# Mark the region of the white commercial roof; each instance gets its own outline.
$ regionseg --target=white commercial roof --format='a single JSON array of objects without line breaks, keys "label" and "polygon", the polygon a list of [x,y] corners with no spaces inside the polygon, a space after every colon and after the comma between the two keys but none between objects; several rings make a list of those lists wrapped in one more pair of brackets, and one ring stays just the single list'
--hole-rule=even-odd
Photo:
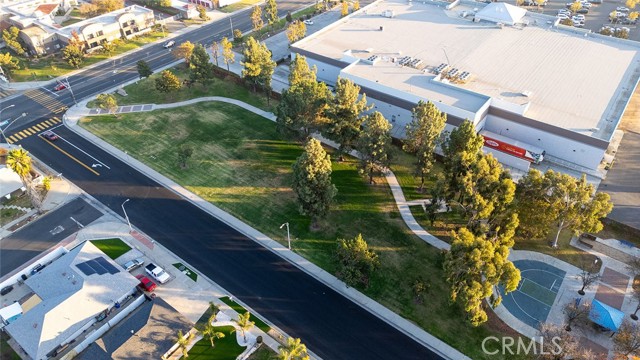
[{"label": "white commercial roof", "polygon": [[[640,46],[633,42],[556,28],[551,25],[552,17],[528,13],[521,18],[522,9],[490,4],[485,13],[496,13],[501,7],[505,12],[501,14],[524,25],[510,26],[498,26],[497,21],[473,21],[476,9],[481,15],[485,4],[464,2],[450,10],[444,9],[447,3],[397,0],[381,0],[321,31],[294,44],[293,47],[336,60],[344,60],[344,54],[349,51],[360,58],[377,55],[382,59],[372,65],[363,62],[346,70],[351,73],[376,81],[385,86],[438,100],[431,92],[439,90],[429,84],[435,76],[431,71],[442,63],[471,74],[467,83],[449,86],[441,96],[443,101],[462,109],[477,108],[477,103],[467,104],[468,99],[475,99],[469,94],[453,95],[452,87],[490,97],[494,106],[521,109],[521,115],[555,126],[601,139],[608,140],[615,129],[627,102],[640,76]],[[417,69],[390,62],[406,56],[421,60],[421,66]],[[426,90],[411,84],[421,84]]]},{"label": "white commercial roof", "polygon": [[[132,292],[139,281],[123,269],[87,240],[24,282],[43,300],[5,328],[32,359],[42,359],[86,324],[92,322],[97,314],[113,306],[117,300]],[[100,264],[110,264],[112,268],[92,264],[98,258]],[[91,269],[99,269],[92,274]],[[104,273],[104,269],[111,270]]]},{"label": "white commercial roof", "polygon": [[130,13],[136,16],[146,13],[151,13],[154,11],[137,5],[133,5],[124,8],[78,22],[56,30],[57,32],[64,35],[68,37],[71,36],[72,31],[76,31],[79,35],[81,28],[90,24],[99,24],[108,25],[112,24],[117,23],[119,16],[125,13]]},{"label": "white commercial roof", "polygon": [[528,10],[507,3],[495,2],[489,4],[475,14],[476,18],[483,20],[511,25],[521,23]]}]

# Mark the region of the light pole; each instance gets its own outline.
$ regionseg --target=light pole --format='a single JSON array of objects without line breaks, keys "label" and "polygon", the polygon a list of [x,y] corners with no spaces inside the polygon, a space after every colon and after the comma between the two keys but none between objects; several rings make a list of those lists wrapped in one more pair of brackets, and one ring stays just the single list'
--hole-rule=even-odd
[{"label": "light pole", "polygon": [[77,102],[74,94],[72,88],[68,79],[68,77],[65,77],[66,83],[67,83],[67,87],[68,87],[70,91],[75,104],[77,105]]},{"label": "light pole", "polygon": [[1,116],[2,112],[3,111],[9,108],[11,108],[15,106],[15,104],[12,104],[4,108],[0,109],[0,123],[2,120]]},{"label": "light pole", "polygon": [[236,40],[234,38],[234,31],[233,27],[232,18],[233,17],[229,16],[230,24],[231,32],[231,36],[232,40]]},{"label": "light pole", "polygon": [[[3,129],[1,127],[4,124],[0,122],[0,134],[1,133],[3,138],[4,138],[5,143],[7,143],[7,139],[5,133],[6,130],[15,122],[21,118],[26,116],[28,114],[26,113],[22,113],[21,115],[17,117],[12,121]],[[8,120],[7,121],[8,123]]]},{"label": "light pole", "polygon": [[280,226],[280,230],[281,229],[286,226],[287,231],[287,235],[288,245],[289,250],[291,250],[291,242],[290,238],[289,223],[287,222]]},{"label": "light pole", "polygon": [[126,199],[122,204],[121,206],[126,219],[130,230],[130,234],[133,231],[132,228],[129,218],[125,209],[124,206],[130,199]]}]

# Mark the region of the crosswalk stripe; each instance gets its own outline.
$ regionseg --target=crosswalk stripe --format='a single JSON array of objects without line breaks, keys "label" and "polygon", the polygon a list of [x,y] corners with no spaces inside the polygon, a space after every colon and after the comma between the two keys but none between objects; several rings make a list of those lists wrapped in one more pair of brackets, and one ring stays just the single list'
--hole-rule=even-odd
[{"label": "crosswalk stripe", "polygon": [[28,135],[32,135],[36,133],[37,132],[33,130],[29,128],[30,129],[26,129],[24,130]]},{"label": "crosswalk stripe", "polygon": [[15,139],[13,135],[9,137],[8,140],[12,143],[18,140],[19,139]]},{"label": "crosswalk stripe", "polygon": [[18,133],[14,134],[13,137],[15,137],[19,140],[20,140],[24,137],[22,136]]},{"label": "crosswalk stripe", "polygon": [[13,142],[14,142],[11,138],[10,136],[7,140],[7,141],[9,144],[13,144]]},{"label": "crosswalk stripe", "polygon": [[54,123],[49,120],[46,120],[42,123],[47,125],[44,126],[48,127],[53,125],[56,123]]},{"label": "crosswalk stripe", "polygon": [[57,117],[53,117],[53,120],[57,123],[61,122],[61,120]]},{"label": "crosswalk stripe", "polygon": [[18,132],[18,134],[22,136],[24,138],[28,137],[29,136],[28,134],[23,131],[25,130]]},{"label": "crosswalk stripe", "polygon": [[41,131],[45,129],[41,124],[37,124],[32,127],[36,128],[39,131]]}]

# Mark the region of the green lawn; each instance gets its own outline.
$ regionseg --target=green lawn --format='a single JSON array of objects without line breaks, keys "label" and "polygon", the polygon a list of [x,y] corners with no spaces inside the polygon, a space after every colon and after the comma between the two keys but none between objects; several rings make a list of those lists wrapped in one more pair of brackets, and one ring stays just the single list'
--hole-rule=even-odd
[{"label": "green lawn", "polygon": [[[248,310],[241,305],[232,300],[226,296],[219,299],[235,311],[240,314],[245,314]],[[254,322],[256,327],[257,327],[266,333],[272,328],[263,321],[252,313],[250,315],[250,320]]]},{"label": "green lawn", "polygon": [[[391,168],[403,190],[406,200],[410,201],[413,200],[428,199],[432,197],[429,192],[436,182],[436,178],[432,176],[428,176],[425,180],[425,184],[422,192],[419,192],[420,182],[420,178],[415,176],[414,164],[416,157],[403,151],[397,146],[392,146],[392,163]],[[442,163],[436,162],[432,171],[433,174],[437,174],[443,171]]]},{"label": "green lawn", "polygon": [[[309,218],[300,215],[291,187],[291,166],[302,151],[302,145],[285,140],[277,131],[274,123],[229,104],[207,103],[176,109],[145,113],[95,117],[81,122],[83,126],[214,204],[231,213],[272,238],[286,245],[286,233],[277,227],[284,222],[290,222],[293,250],[331,273],[335,273],[334,252],[337,237],[351,238],[361,232],[373,249],[380,254],[381,266],[372,278],[369,288],[361,291],[474,359],[497,359],[483,354],[480,343],[487,335],[501,336],[508,332],[501,327],[493,324],[473,328],[465,323],[462,308],[450,303],[442,269],[443,254],[413,235],[402,222],[389,189],[382,178],[377,178],[377,185],[370,186],[358,173],[353,159],[333,164],[333,181],[338,189],[336,204],[327,219],[321,222],[319,230],[311,230]],[[431,286],[424,303],[417,303],[412,293],[412,284],[417,278],[428,279]],[[177,164],[176,148],[184,144],[193,146],[194,152],[187,169],[181,169]]]},{"label": "green lawn", "polygon": [[132,249],[119,238],[111,238],[109,239],[97,239],[91,240],[92,243],[109,257],[114,260]]},{"label": "green lawn", "polygon": [[178,263],[171,264],[181,272],[186,271],[186,275],[190,278],[195,282],[197,281],[197,274],[189,268],[182,264],[183,263],[178,262]]},{"label": "green lawn", "polygon": [[248,360],[273,360],[277,353],[269,347],[265,345],[262,345],[259,349],[252,353],[248,358]]},{"label": "green lawn", "polygon": [[[555,232],[552,230],[547,239],[540,240],[534,239],[516,238],[514,249],[521,250],[528,250],[542,253],[553,256],[568,263],[572,264],[580,268],[590,268],[597,257],[582,250],[574,247],[569,244],[572,236],[572,232],[568,230],[563,230],[560,235],[557,248],[552,248],[550,244],[552,243],[555,237]],[[598,268],[602,265],[602,260],[598,264]]]},{"label": "green lawn", "polygon": [[205,337],[199,341],[189,350],[188,359],[193,360],[201,359],[202,360],[234,360],[244,351],[245,347],[238,345],[236,338],[235,330],[233,326],[223,326],[215,328],[219,331],[225,334],[225,337],[220,339],[215,340],[215,345],[212,349],[209,339]]},{"label": "green lawn", "polygon": [[[219,96],[237,99],[268,111],[273,111],[278,102],[272,98],[269,107],[264,96],[256,94],[244,86],[228,81],[216,78],[206,87],[199,84],[195,84],[190,87],[185,87],[179,91],[167,94],[159,91],[155,88],[155,80],[160,74],[154,74],[150,78],[141,80],[124,88],[128,95],[124,97],[116,94],[117,100],[119,105],[123,105],[153,103],[157,104],[178,102],[194,98],[209,96]],[[190,78],[185,65],[180,65],[170,70],[182,80]],[[91,102],[88,106],[94,106]]]},{"label": "green lawn", "polygon": [[222,7],[218,9],[220,11],[224,13],[231,13],[236,11],[242,9],[264,2],[263,0],[241,0],[241,1]]},{"label": "green lawn", "polygon": [[3,208],[1,209],[0,210],[0,226],[3,226],[17,219],[23,215],[25,213],[20,210],[11,208]]},{"label": "green lawn", "polygon": [[[20,58],[20,69],[12,71],[10,77],[13,82],[49,80],[66,74],[77,69],[65,62],[59,54],[55,56],[51,56],[30,61]],[[102,52],[97,52],[86,57],[81,67],[85,67],[110,58],[111,57],[136,49],[148,43],[154,42],[164,37],[162,32],[151,32],[141,36],[128,40],[118,47],[110,55]]]},{"label": "green lawn", "polygon": [[5,360],[19,360],[22,358],[8,345],[7,341],[9,337],[3,330],[1,333],[0,331],[0,359]]},{"label": "green lawn", "polygon": [[61,23],[60,25],[61,27],[65,27],[73,24],[84,20],[83,18],[79,18],[71,17]]}]

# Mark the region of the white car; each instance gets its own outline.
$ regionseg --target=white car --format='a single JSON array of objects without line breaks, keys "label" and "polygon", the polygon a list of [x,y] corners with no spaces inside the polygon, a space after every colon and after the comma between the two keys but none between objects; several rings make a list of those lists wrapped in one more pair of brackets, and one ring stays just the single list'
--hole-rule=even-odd
[{"label": "white car", "polygon": [[136,258],[138,259],[134,259],[124,264],[123,266],[125,269],[125,270],[129,272],[143,265],[144,263],[144,259],[140,258]]},{"label": "white car", "polygon": [[313,25],[314,23],[313,21],[309,20],[304,20],[303,23],[307,25]]},{"label": "white car", "polygon": [[577,14],[579,15],[574,15],[572,18],[572,20],[576,21],[580,21],[584,22],[585,20],[585,16],[581,14]]},{"label": "white car", "polygon": [[617,6],[616,11],[621,12],[629,12],[630,10],[626,7],[618,7]]},{"label": "white car", "polygon": [[175,45],[175,41],[172,40],[163,45],[163,47],[168,49],[169,48],[173,47]]},{"label": "white car", "polygon": [[592,4],[591,3],[587,1],[583,1],[582,3],[581,1],[581,4],[583,8],[587,8],[588,9],[592,7]]},{"label": "white car", "polygon": [[557,18],[561,20],[564,20],[569,19],[571,18],[567,15],[563,14],[559,14],[558,16],[557,14]]},{"label": "white car", "polygon": [[152,263],[149,263],[145,268],[145,272],[151,276],[154,279],[161,284],[163,284],[169,281],[171,277],[170,276],[165,270],[158,266]]}]

